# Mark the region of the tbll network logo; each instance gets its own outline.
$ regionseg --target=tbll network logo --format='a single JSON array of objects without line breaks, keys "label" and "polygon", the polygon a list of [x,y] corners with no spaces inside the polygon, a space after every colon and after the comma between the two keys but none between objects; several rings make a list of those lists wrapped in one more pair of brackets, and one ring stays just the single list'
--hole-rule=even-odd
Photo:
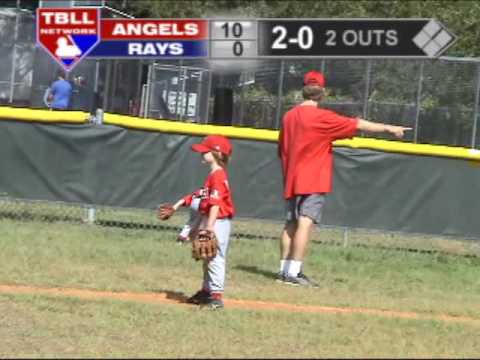
[{"label": "tbll network logo", "polygon": [[70,71],[83,58],[100,42],[100,16],[99,9],[85,8],[66,9],[54,8],[39,8],[37,11],[37,43],[41,45],[66,71]]}]

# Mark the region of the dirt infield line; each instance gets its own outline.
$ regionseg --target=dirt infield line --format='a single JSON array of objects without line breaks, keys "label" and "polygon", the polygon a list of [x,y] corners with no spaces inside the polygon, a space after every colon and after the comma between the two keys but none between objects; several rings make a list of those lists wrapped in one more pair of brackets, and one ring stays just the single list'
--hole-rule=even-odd
[{"label": "dirt infield line", "polygon": [[[424,314],[413,312],[409,312],[386,310],[363,308],[335,307],[311,305],[298,305],[286,303],[260,301],[254,300],[245,300],[225,299],[225,307],[250,310],[265,310],[269,311],[276,310],[292,312],[311,313],[352,314],[361,314],[394,318],[426,320],[433,320],[447,322],[461,322],[480,325],[480,319],[463,316],[455,316],[443,314]],[[133,292],[117,292],[68,288],[49,288],[19,285],[0,285],[0,294],[18,294],[41,295],[61,297],[72,297],[90,300],[109,299],[146,303],[163,304],[175,304],[183,306],[195,306],[185,303],[186,298],[184,294],[166,291],[162,292],[139,293]]]}]

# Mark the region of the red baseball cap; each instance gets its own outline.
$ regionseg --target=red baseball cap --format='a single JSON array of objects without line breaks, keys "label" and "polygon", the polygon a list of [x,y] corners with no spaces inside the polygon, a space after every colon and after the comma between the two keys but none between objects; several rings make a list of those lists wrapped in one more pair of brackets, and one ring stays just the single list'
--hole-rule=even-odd
[{"label": "red baseball cap", "polygon": [[230,142],[226,137],[217,135],[209,135],[203,139],[203,141],[199,144],[194,144],[190,147],[193,151],[201,153],[206,153],[212,151],[218,151],[226,155],[230,156],[232,152],[232,146]]},{"label": "red baseball cap", "polygon": [[308,71],[304,76],[304,85],[317,85],[321,87],[325,87],[325,80],[323,74],[317,71]]}]

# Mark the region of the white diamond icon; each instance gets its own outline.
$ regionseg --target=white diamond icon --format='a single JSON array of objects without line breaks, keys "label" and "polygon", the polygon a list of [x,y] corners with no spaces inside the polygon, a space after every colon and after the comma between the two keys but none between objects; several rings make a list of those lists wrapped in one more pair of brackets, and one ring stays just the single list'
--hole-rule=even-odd
[{"label": "white diamond icon", "polygon": [[436,21],[432,20],[429,21],[429,22],[423,29],[426,33],[432,37],[441,29],[441,27]]},{"label": "white diamond icon", "polygon": [[423,49],[423,51],[430,57],[434,57],[437,53],[442,47],[438,45],[435,41],[431,40]]},{"label": "white diamond icon", "polygon": [[456,37],[448,31],[446,29],[442,24],[433,19],[432,18],[412,40],[415,45],[420,49],[429,57],[433,57],[438,56],[454,43],[456,39]]},{"label": "white diamond icon", "polygon": [[423,48],[426,44],[431,38],[431,37],[426,34],[426,33],[422,31],[418,33],[413,40],[413,41],[419,48]]},{"label": "white diamond icon", "polygon": [[453,38],[449,33],[444,30],[442,30],[434,39],[439,45],[443,47],[444,46],[450,42]]}]

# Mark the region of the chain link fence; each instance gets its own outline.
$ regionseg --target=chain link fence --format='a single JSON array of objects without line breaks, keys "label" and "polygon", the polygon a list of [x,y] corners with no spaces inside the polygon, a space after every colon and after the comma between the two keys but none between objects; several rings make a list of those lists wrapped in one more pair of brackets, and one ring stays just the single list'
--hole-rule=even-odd
[{"label": "chain link fence", "polygon": [[[314,69],[323,71],[327,80],[327,95],[322,106],[350,116],[357,116],[376,121],[409,126],[415,129],[404,140],[410,142],[475,147],[479,147],[477,130],[479,95],[479,80],[480,62],[475,59],[461,59],[443,58],[438,60],[328,60],[292,61],[288,60],[278,61],[260,62],[254,71],[237,75],[239,85],[235,87],[235,108],[234,125],[243,125],[262,128],[279,128],[282,116],[290,108],[302,100],[301,96],[302,78],[306,71]],[[247,73],[251,80],[247,85],[242,79]],[[384,135],[377,135],[382,138],[391,138]]]},{"label": "chain link fence", "polygon": [[[36,201],[3,197],[0,200],[0,221],[63,223],[75,224],[85,226],[96,226],[143,231],[158,231],[160,236],[164,232],[178,233],[188,220],[188,211],[178,211],[168,222],[162,222],[157,219],[155,209],[122,208],[69,203],[64,202]],[[480,258],[480,243],[468,239],[464,239],[417,234],[389,233],[364,229],[353,229],[328,226],[322,226],[315,229],[311,240],[318,244],[348,248],[366,248],[431,254],[436,256],[445,255],[450,255],[474,258]],[[262,219],[236,218],[233,223],[233,239],[252,239],[278,241],[283,227],[283,222]]]}]

